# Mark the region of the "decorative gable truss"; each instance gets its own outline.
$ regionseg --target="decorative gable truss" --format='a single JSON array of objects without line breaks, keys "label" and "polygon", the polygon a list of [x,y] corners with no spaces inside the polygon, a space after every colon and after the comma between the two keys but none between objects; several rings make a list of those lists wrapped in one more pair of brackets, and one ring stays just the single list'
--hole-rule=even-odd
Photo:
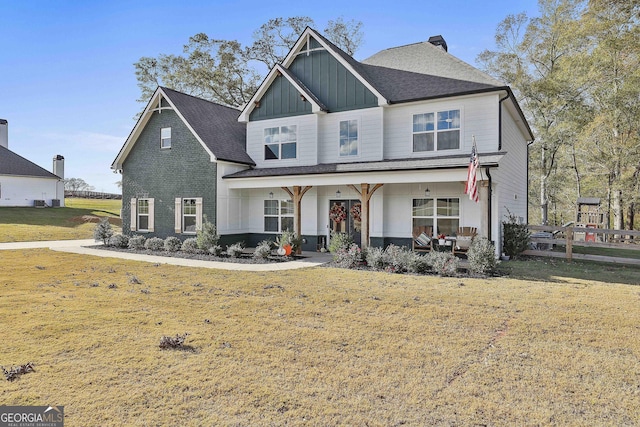
[{"label": "decorative gable truss", "polygon": [[366,78],[359,68],[358,63],[312,29],[307,27],[282,63],[275,66],[238,117],[239,122],[245,122],[312,113],[317,114],[387,105],[388,101],[379,92]]}]

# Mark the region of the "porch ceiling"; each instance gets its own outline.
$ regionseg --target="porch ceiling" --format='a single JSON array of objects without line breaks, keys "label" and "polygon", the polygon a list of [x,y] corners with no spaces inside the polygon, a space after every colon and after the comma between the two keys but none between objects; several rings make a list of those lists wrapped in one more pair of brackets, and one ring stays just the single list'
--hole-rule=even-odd
[{"label": "porch ceiling", "polygon": [[[250,169],[234,173],[223,177],[231,189],[248,188],[265,188],[277,186],[308,185],[312,186],[357,184],[364,183],[394,183],[466,181],[469,155],[420,159],[394,160],[375,162],[361,162],[292,167]],[[481,154],[481,167],[497,167],[499,162],[505,154],[501,153]]]}]

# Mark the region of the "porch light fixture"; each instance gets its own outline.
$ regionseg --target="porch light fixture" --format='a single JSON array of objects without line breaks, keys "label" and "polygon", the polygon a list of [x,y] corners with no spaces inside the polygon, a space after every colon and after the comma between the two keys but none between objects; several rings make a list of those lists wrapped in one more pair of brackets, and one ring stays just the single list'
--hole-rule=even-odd
[{"label": "porch light fixture", "polygon": [[272,192],[269,193],[269,198],[272,199],[273,199],[274,193]]},{"label": "porch light fixture", "polygon": [[431,193],[428,187],[425,190],[424,195],[425,193],[425,197],[429,197]]},{"label": "porch light fixture", "polygon": [[341,197],[341,193],[340,190],[337,190],[336,193],[336,197],[339,198]]}]

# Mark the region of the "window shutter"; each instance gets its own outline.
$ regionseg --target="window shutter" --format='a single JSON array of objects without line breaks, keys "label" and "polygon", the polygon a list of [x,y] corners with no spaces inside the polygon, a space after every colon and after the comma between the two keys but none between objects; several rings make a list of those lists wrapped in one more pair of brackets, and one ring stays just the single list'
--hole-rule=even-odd
[{"label": "window shutter", "polygon": [[131,200],[130,225],[130,230],[132,231],[136,231],[137,229],[137,199],[133,198]]},{"label": "window shutter", "polygon": [[181,219],[182,213],[182,202],[181,198],[175,198],[175,224],[174,229],[175,233],[181,233],[182,229],[182,223]]},{"label": "window shutter", "polygon": [[203,199],[201,198],[196,198],[196,230],[202,230],[202,207]]},{"label": "window shutter", "polygon": [[148,228],[149,232],[153,232],[154,230],[154,199],[152,199],[154,198],[148,199],[149,206],[148,223]]}]

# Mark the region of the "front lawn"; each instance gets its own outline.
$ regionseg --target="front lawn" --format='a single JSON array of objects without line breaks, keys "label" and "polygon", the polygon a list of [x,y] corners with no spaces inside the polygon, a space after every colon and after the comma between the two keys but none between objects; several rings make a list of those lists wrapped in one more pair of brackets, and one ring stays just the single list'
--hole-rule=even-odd
[{"label": "front lawn", "polygon": [[[65,405],[66,425],[293,425],[637,425],[640,421],[640,330],[640,287],[619,283],[611,273],[608,283],[554,274],[550,266],[546,277],[532,279],[500,278],[484,279],[427,277],[329,268],[316,268],[268,273],[253,273],[198,269],[77,255],[46,250],[0,251],[0,326],[4,334],[0,365],[7,368],[32,362],[35,369],[12,382],[1,380],[0,401],[9,405]],[[160,337],[188,333],[184,350],[160,349]]]},{"label": "front lawn", "polygon": [[44,241],[51,240],[86,239],[93,238],[93,231],[97,222],[102,217],[109,217],[117,232],[122,224],[119,217],[122,200],[66,198],[65,200],[66,208],[0,207],[0,242]]}]

